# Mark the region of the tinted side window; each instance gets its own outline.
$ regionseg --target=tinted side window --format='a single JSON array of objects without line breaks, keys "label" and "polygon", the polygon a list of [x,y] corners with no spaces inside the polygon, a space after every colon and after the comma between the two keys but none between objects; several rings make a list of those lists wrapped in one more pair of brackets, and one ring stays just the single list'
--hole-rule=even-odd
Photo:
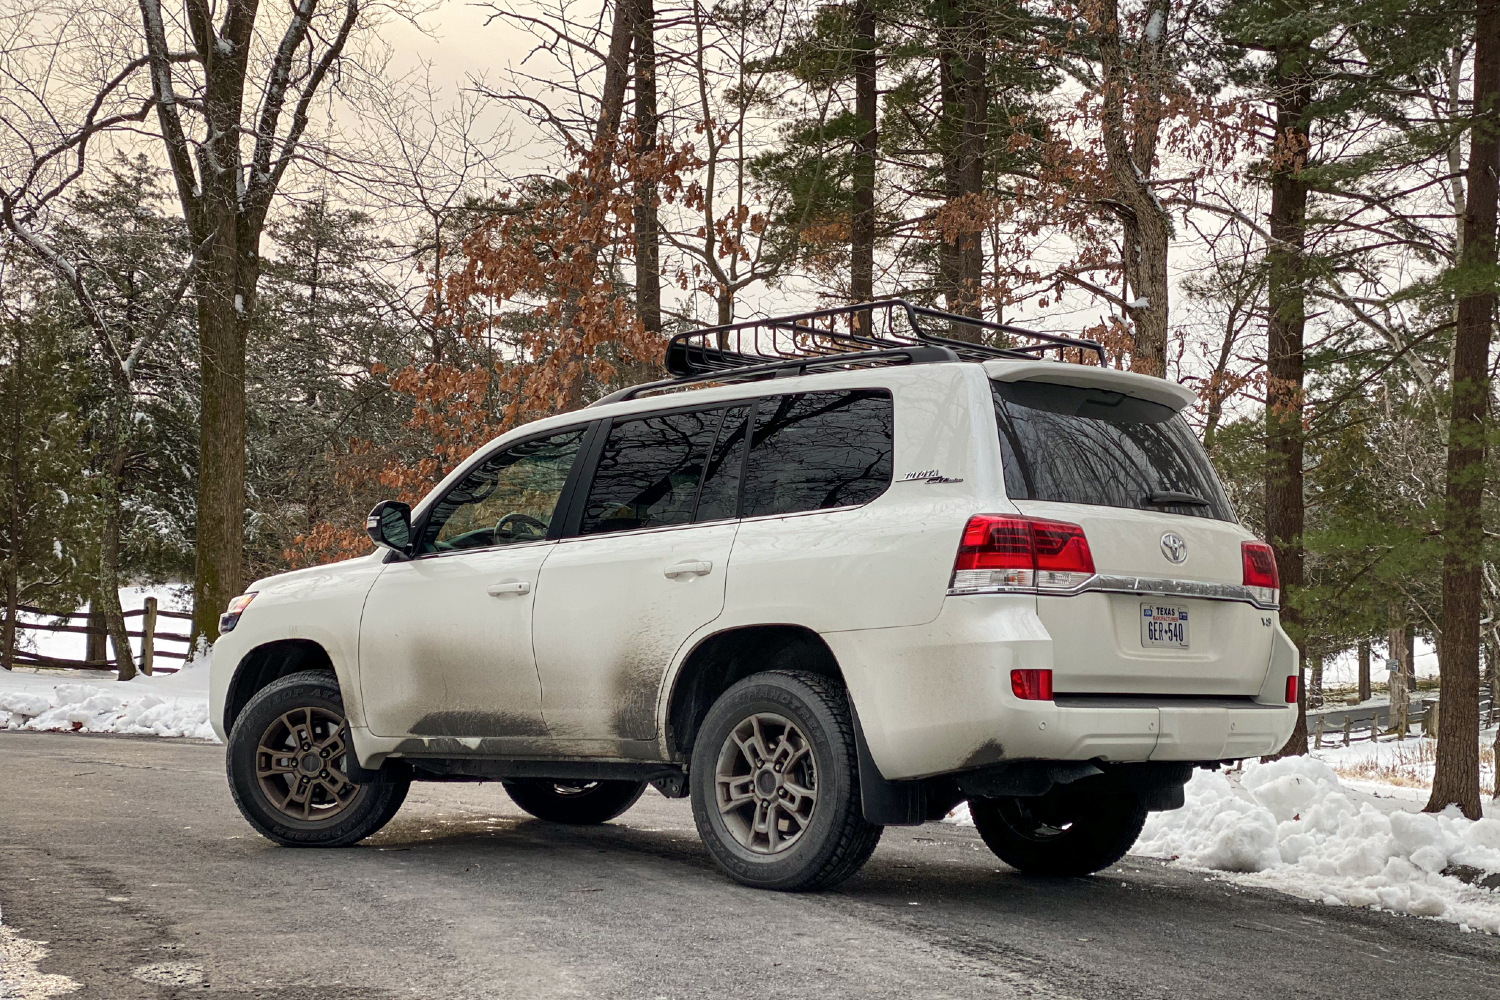
[{"label": "tinted side window", "polygon": [[[1211,464],[1193,432],[1180,415],[1167,406],[1105,390],[1034,382],[992,382],[1007,493],[1010,497],[1161,511],[1231,521],[1236,520]],[[1166,491],[1189,494],[1203,501],[1195,504],[1151,504],[1149,496]]]},{"label": "tinted side window", "polygon": [[739,406],[726,411],[712,452],[706,468],[697,506],[695,523],[736,517],[749,407]]},{"label": "tinted side window", "polygon": [[611,427],[588,493],[580,533],[587,535],[691,522],[699,482],[724,410],[659,415],[621,421]]},{"label": "tinted side window", "polygon": [[807,393],[762,398],[757,405],[745,476],[742,517],[779,514],[866,503],[883,493],[891,481],[893,457],[893,405],[890,393],[882,389]]},{"label": "tinted side window", "polygon": [[581,427],[544,438],[520,443],[492,457],[474,470],[434,506],[423,529],[421,552],[426,553],[535,541],[544,538],[586,429]]}]

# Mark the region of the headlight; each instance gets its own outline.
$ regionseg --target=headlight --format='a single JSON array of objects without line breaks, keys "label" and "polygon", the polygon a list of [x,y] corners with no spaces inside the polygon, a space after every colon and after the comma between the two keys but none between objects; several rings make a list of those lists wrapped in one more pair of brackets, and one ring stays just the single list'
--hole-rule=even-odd
[{"label": "headlight", "polygon": [[220,616],[219,623],[219,630],[221,634],[231,631],[235,628],[243,612],[256,595],[255,591],[237,596],[231,600],[225,613]]}]

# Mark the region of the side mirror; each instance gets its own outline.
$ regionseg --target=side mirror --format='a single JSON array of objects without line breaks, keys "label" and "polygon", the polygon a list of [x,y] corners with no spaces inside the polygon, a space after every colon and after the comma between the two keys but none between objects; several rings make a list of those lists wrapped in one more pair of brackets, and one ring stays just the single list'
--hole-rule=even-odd
[{"label": "side mirror", "polygon": [[411,544],[411,508],[407,503],[393,500],[386,500],[377,504],[367,516],[366,527],[370,538],[378,546],[392,550],[403,556],[409,556]]}]

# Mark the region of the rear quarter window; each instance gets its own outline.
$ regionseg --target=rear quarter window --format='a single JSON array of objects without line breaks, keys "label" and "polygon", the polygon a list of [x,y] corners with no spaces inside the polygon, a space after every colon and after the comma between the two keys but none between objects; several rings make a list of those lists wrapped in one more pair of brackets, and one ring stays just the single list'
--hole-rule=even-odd
[{"label": "rear quarter window", "polygon": [[878,497],[890,484],[893,465],[893,401],[886,389],[802,393],[765,397],[757,402],[745,471],[742,498],[742,517],[784,514],[864,504]]},{"label": "rear quarter window", "polygon": [[[1007,492],[1012,499],[1042,500],[1158,511],[1230,521],[1237,520],[1203,448],[1181,415],[1165,405],[1106,390],[1048,383],[991,381]],[[1173,493],[1197,498],[1201,503],[1152,502]]]}]

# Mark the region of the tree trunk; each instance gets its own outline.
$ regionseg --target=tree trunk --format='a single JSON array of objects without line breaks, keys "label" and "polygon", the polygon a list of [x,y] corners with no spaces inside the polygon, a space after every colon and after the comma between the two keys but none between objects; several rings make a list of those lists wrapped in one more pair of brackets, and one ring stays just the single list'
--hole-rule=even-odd
[{"label": "tree trunk", "polygon": [[1410,699],[1410,689],[1408,685],[1408,666],[1410,658],[1405,640],[1408,633],[1406,626],[1393,617],[1393,623],[1390,629],[1388,642],[1391,659],[1395,661],[1396,669],[1388,672],[1388,699],[1390,708],[1389,721],[1393,728],[1399,727],[1403,734],[1405,709]]},{"label": "tree trunk", "polygon": [[17,567],[13,564],[7,566],[5,585],[5,620],[3,626],[3,634],[0,634],[0,667],[7,671],[13,671],[16,642],[16,620],[18,613],[18,592]]},{"label": "tree trunk", "polygon": [[108,640],[107,623],[97,595],[91,599],[86,626],[88,630],[86,636],[85,661],[104,661],[108,659]]},{"label": "tree trunk", "polygon": [[1460,300],[1453,356],[1443,532],[1443,623],[1439,646],[1442,715],[1432,792],[1425,809],[1436,812],[1455,802],[1469,819],[1481,819],[1479,796],[1478,724],[1479,646],[1482,603],[1480,557],[1484,544],[1482,506],[1485,477],[1485,421],[1489,400],[1488,357],[1496,298],[1492,276],[1496,261],[1497,173],[1500,169],[1500,0],[1480,0],[1475,34],[1474,107],[1460,271],[1468,271],[1469,289]]},{"label": "tree trunk", "polygon": [[1372,697],[1371,682],[1371,645],[1368,639],[1359,641],[1358,648],[1358,697],[1361,702],[1367,701]]},{"label": "tree trunk", "polygon": [[120,577],[119,568],[121,530],[122,482],[125,468],[127,444],[123,430],[116,430],[113,437],[111,454],[107,456],[106,480],[103,489],[103,522],[100,541],[99,572],[96,591],[98,607],[105,620],[114,654],[118,680],[127,681],[136,677],[136,668],[119,598]]},{"label": "tree trunk", "polygon": [[[1301,51],[1276,52],[1278,142],[1271,163],[1271,205],[1267,251],[1268,285],[1265,506],[1268,540],[1275,552],[1282,588],[1281,620],[1305,661],[1306,645],[1299,600],[1304,577],[1303,402],[1306,271],[1305,251],[1307,187],[1301,176],[1309,143],[1305,114],[1311,99],[1311,87],[1301,67]],[[1278,756],[1307,753],[1306,692],[1300,694],[1296,728]]]},{"label": "tree trunk", "polygon": [[[647,178],[638,178],[635,185],[634,230],[636,265],[636,311],[643,328],[649,333],[658,333],[662,330],[658,211],[655,203],[657,192],[655,183]],[[658,124],[656,66],[654,38],[654,0],[636,0],[635,34],[635,116],[637,132],[636,154],[639,161],[653,156],[657,148]]]},{"label": "tree trunk", "polygon": [[[938,66],[942,115],[940,128],[946,207],[951,211],[939,245],[939,287],[945,297],[947,311],[977,318],[981,316],[983,264],[981,205],[987,136],[986,31],[983,6],[969,2],[959,2],[944,6],[943,42]],[[958,325],[949,334],[960,339],[978,342],[981,336],[977,327]]]},{"label": "tree trunk", "polygon": [[1321,707],[1323,703],[1323,673],[1324,659],[1322,655],[1310,656],[1308,706],[1314,708]]},{"label": "tree trunk", "polygon": [[874,248],[876,221],[875,190],[878,137],[876,19],[871,0],[857,0],[855,8],[855,49],[854,58],[855,114],[861,129],[856,141],[852,185],[850,298],[854,303],[873,301]]},{"label": "tree trunk", "polygon": [[[594,144],[587,167],[586,182],[591,196],[585,202],[584,217],[592,222],[597,219],[595,212],[602,211],[606,192],[611,181],[610,172],[630,76],[630,57],[634,39],[637,7],[635,0],[615,0],[615,9],[600,101],[600,119],[595,129]],[[585,331],[578,328],[579,302],[583,289],[567,289],[560,327],[560,343],[558,349],[569,362],[561,379],[559,409],[564,412],[581,407],[587,370],[584,343]],[[596,239],[586,237],[581,251],[586,273],[594,274],[601,247]]]},{"label": "tree trunk", "polygon": [[[1163,95],[1167,72],[1166,43],[1169,0],[1148,0],[1142,34],[1128,55],[1120,37],[1120,18],[1117,0],[1103,0],[1100,9],[1098,42],[1101,58],[1102,92],[1101,129],[1108,171],[1121,202],[1116,206],[1123,228],[1123,269],[1131,298],[1126,310],[1134,328],[1131,370],[1157,376],[1165,375],[1169,310],[1168,257],[1172,228],[1169,214],[1149,186],[1161,122],[1165,114]],[[1127,122],[1127,106],[1133,112]]]},{"label": "tree trunk", "polygon": [[218,616],[243,587],[243,550],[246,456],[245,349],[248,317],[253,305],[256,274],[242,259],[236,232],[238,221],[232,192],[223,192],[215,214],[218,227],[197,281],[197,317],[200,363],[199,475],[195,543],[194,634],[213,642],[218,638]]}]

